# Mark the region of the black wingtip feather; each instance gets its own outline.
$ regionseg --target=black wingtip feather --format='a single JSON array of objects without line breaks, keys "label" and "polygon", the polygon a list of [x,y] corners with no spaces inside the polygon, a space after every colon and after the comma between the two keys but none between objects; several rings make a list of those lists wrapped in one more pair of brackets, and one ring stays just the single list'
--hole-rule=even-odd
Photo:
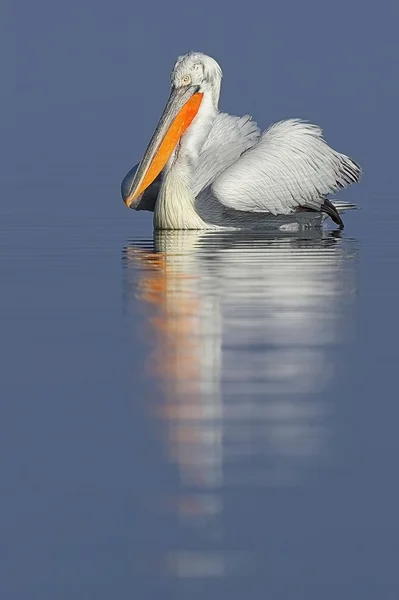
[{"label": "black wingtip feather", "polygon": [[341,230],[344,229],[344,224],[335,206],[327,199],[326,198],[320,210],[326,214],[338,225]]}]

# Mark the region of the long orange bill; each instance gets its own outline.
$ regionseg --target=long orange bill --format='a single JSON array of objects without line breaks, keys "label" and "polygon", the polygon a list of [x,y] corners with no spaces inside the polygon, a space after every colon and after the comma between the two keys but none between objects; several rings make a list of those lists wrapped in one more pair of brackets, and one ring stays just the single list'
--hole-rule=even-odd
[{"label": "long orange bill", "polygon": [[141,161],[136,171],[130,170],[122,184],[122,194],[125,204],[130,208],[141,195],[154,181],[165,166],[181,137],[187,129],[198,112],[204,94],[198,92],[198,86],[181,87],[172,89],[170,96],[156,129]]}]

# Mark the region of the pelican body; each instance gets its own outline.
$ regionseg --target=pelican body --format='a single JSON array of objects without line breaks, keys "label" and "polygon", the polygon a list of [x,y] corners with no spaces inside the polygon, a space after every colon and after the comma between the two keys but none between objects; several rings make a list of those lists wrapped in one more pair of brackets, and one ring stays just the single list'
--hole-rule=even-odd
[{"label": "pelican body", "polygon": [[213,58],[201,53],[193,52],[178,58],[171,75],[171,90],[169,99],[154,133],[140,163],[128,172],[122,183],[122,196],[129,209],[154,211],[154,229],[185,230],[283,228],[294,223],[300,227],[319,226],[328,215],[343,229],[340,212],[350,206],[341,202],[337,206],[327,199],[328,195],[359,181],[362,171],[356,162],[328,146],[319,127],[297,119],[291,119],[274,124],[262,134],[250,116],[239,117],[220,112],[218,108],[222,75],[221,68]]}]

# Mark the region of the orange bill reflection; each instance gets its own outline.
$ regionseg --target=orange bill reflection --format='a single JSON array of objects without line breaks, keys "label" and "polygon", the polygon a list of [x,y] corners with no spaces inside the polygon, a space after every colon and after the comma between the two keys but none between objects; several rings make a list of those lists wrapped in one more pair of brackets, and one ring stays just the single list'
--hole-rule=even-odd
[{"label": "orange bill reflection", "polygon": [[[212,536],[217,531],[219,541],[223,540],[222,516],[226,494],[232,487],[249,488],[261,486],[296,486],[305,480],[309,471],[327,456],[332,442],[330,418],[336,409],[333,396],[328,394],[343,367],[339,364],[337,348],[351,335],[351,313],[356,295],[357,250],[355,245],[322,232],[316,237],[285,236],[276,238],[235,233],[161,232],[155,238],[156,251],[144,251],[132,245],[126,249],[127,266],[125,275],[129,298],[136,311],[138,301],[144,310],[144,326],[151,348],[147,356],[147,376],[156,379],[162,392],[160,402],[154,400],[156,418],[161,420],[167,460],[177,467],[179,481],[175,509],[182,523]],[[201,563],[196,564],[196,553],[169,556],[175,574],[203,572],[203,577],[227,572],[233,563],[237,566],[242,560],[221,552],[210,565],[201,553]]]}]

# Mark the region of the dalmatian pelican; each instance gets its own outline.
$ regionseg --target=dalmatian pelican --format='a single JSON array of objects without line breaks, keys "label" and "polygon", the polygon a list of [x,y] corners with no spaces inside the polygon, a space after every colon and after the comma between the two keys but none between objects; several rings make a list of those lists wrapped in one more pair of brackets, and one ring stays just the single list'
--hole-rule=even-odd
[{"label": "dalmatian pelican", "polygon": [[320,127],[298,119],[290,119],[274,124],[262,133],[250,116],[237,117],[218,111],[222,72],[218,63],[211,57],[199,52],[191,52],[178,58],[171,75],[171,92],[163,113],[140,163],[131,169],[123,180],[121,188],[123,200],[129,208],[154,211],[154,229],[185,230],[282,228],[295,224],[300,227],[320,226],[328,216],[342,229],[344,224],[339,213],[354,206],[341,202],[334,204],[328,199],[328,195],[359,181],[361,174],[360,166],[349,157],[334,150],[324,141]]}]

